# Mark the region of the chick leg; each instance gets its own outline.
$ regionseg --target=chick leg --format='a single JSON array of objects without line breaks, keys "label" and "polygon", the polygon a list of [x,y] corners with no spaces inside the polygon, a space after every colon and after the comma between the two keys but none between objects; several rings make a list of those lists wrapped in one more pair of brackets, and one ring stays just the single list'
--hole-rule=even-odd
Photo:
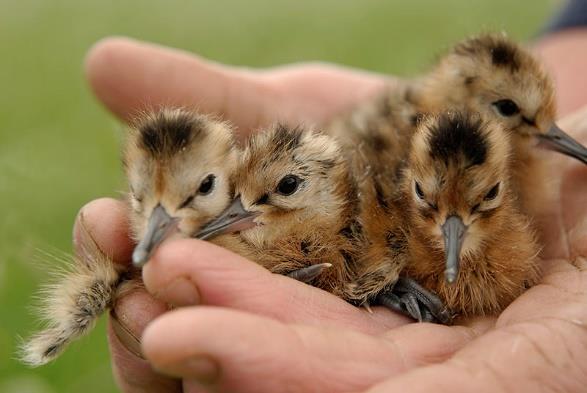
[{"label": "chick leg", "polygon": [[412,279],[401,277],[396,283],[390,291],[379,294],[376,299],[378,303],[395,311],[398,311],[403,314],[411,317],[421,322],[436,322],[444,324],[450,323],[451,319],[451,314],[439,298],[434,294],[422,287]]},{"label": "chick leg", "polygon": [[306,283],[310,282],[321,274],[323,270],[332,266],[332,264],[328,263],[317,264],[313,265],[290,272],[287,276],[296,280]]}]

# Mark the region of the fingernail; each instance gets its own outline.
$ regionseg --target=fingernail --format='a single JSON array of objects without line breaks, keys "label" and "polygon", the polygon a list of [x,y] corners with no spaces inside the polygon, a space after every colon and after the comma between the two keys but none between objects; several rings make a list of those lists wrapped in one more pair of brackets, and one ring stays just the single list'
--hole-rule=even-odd
[{"label": "fingernail", "polygon": [[82,262],[89,264],[93,263],[93,262],[98,255],[104,254],[98,245],[87,224],[84,213],[84,207],[79,213],[74,224],[73,235],[73,243],[76,254]]},{"label": "fingernail", "polygon": [[89,235],[89,231],[87,227],[84,215],[84,207],[79,212],[74,223],[73,229],[73,233],[72,235],[74,248],[77,250],[81,250],[83,247],[86,239],[84,238]]},{"label": "fingernail", "polygon": [[200,298],[199,292],[193,282],[184,277],[178,277],[157,293],[157,297],[176,306],[186,306],[199,304]]}]

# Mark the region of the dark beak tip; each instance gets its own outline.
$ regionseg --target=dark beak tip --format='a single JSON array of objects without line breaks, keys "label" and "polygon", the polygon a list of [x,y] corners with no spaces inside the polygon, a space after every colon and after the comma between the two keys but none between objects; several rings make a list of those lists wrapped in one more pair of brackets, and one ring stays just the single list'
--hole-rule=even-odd
[{"label": "dark beak tip", "polygon": [[454,284],[456,280],[456,274],[453,272],[449,273],[446,273],[445,277],[448,284]]},{"label": "dark beak tip", "polygon": [[147,263],[150,257],[160,244],[172,234],[177,228],[179,220],[177,217],[171,217],[163,207],[159,203],[153,210],[148,220],[147,226],[142,238],[135,247],[132,256],[132,262],[135,267],[142,267]]},{"label": "dark beak tip", "polygon": [[555,124],[553,124],[546,133],[539,135],[540,141],[539,147],[540,146],[549,150],[553,150],[565,155],[575,158],[585,164],[587,164],[587,148],[562,130]]},{"label": "dark beak tip", "polygon": [[147,261],[149,256],[147,252],[143,249],[135,248],[135,249],[132,255],[132,261],[134,266],[137,267],[142,267]]}]

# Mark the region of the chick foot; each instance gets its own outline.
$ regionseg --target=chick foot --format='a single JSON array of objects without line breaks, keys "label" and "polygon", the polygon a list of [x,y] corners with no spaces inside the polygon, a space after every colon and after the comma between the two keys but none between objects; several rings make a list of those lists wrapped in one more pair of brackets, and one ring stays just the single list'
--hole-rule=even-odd
[{"label": "chick foot", "polygon": [[324,270],[324,269],[328,268],[333,265],[329,263],[322,263],[313,265],[290,272],[287,276],[296,280],[306,283],[310,283],[314,279],[320,275]]},{"label": "chick foot", "polygon": [[420,322],[431,322],[445,324],[450,324],[452,317],[451,313],[439,298],[433,293],[420,286],[416,281],[408,278],[400,277],[391,290],[378,294],[376,298],[376,303],[395,311],[399,312]]}]

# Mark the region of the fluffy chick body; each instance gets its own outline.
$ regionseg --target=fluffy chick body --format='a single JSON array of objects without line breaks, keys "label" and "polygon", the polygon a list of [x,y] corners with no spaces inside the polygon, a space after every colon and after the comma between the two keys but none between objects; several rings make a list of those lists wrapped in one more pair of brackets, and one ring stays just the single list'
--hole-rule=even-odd
[{"label": "fluffy chick body", "polygon": [[422,107],[429,113],[454,109],[481,113],[500,122],[509,133],[512,146],[512,181],[513,191],[519,200],[524,211],[533,217],[540,217],[555,196],[552,191],[556,189],[552,183],[557,178],[549,169],[548,153],[544,150],[537,148],[539,141],[538,136],[546,133],[554,123],[556,114],[554,86],[551,79],[537,60],[525,49],[502,34],[493,34],[470,38],[456,45],[421,83],[419,95]]},{"label": "fluffy chick body", "polygon": [[350,165],[352,175],[357,184],[358,207],[356,220],[361,233],[361,253],[355,264],[355,277],[348,283],[345,291],[349,300],[358,305],[369,305],[380,292],[393,286],[407,261],[405,234],[398,223],[402,219],[395,206],[398,186],[413,133],[421,112],[414,87],[416,82],[399,81],[388,88],[385,93],[363,104],[348,115],[335,120],[327,126],[326,132],[338,140]]}]

